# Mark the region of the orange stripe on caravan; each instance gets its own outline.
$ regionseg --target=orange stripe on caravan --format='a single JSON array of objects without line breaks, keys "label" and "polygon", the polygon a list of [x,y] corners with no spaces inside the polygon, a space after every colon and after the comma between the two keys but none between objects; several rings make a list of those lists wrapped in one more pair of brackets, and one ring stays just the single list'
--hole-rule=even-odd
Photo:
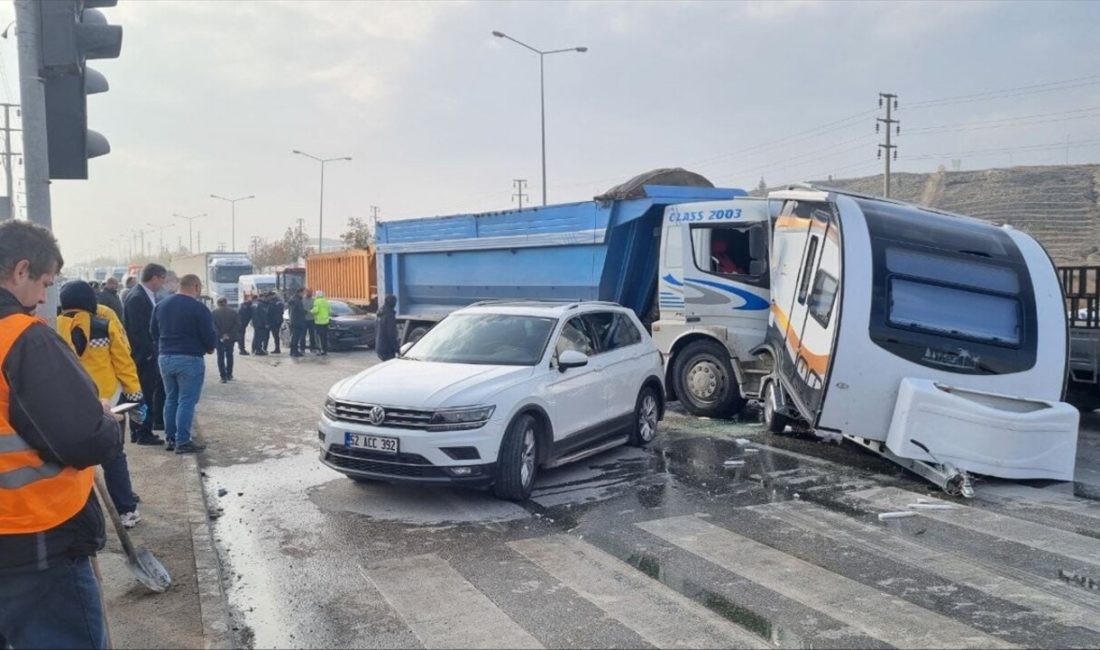
[{"label": "orange stripe on caravan", "polygon": [[801,218],[787,215],[778,217],[775,223],[775,229],[786,229],[805,230],[810,224],[810,218]]},{"label": "orange stripe on caravan", "polygon": [[778,322],[780,329],[784,331],[788,345],[793,349],[798,351],[798,356],[805,361],[809,368],[823,378],[828,368],[829,356],[815,353],[802,347],[800,338],[789,325],[789,319],[779,306],[773,303],[771,309]]}]

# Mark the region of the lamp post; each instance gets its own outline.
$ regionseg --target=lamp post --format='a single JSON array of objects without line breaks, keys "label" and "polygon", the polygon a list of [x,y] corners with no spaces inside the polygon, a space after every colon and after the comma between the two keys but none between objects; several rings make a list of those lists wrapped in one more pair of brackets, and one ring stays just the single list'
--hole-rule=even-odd
[{"label": "lamp post", "polygon": [[321,172],[320,177],[319,225],[318,240],[318,252],[323,252],[323,209],[324,187],[324,168],[326,163],[338,161],[351,161],[352,157],[337,157],[324,159],[299,150],[292,150],[293,154],[301,155],[311,159],[320,163]]},{"label": "lamp post", "polygon": [[147,222],[148,225],[159,230],[159,241],[160,253],[164,254],[165,250],[164,241],[164,230],[175,226],[175,223],[162,224],[158,224],[150,222]]},{"label": "lamp post", "polygon": [[235,206],[237,202],[255,198],[255,195],[250,195],[231,199],[217,195],[211,193],[210,197],[219,200],[225,201],[231,204],[231,247],[235,252]]},{"label": "lamp post", "polygon": [[585,53],[589,49],[585,46],[542,51],[499,31],[493,30],[492,35],[499,38],[505,38],[539,55],[540,71],[540,99],[542,159],[542,202],[543,206],[547,205],[546,156],[545,111],[544,66],[544,57],[551,54],[571,52]]},{"label": "lamp post", "polygon": [[204,213],[192,216],[187,216],[176,213],[172,216],[187,220],[189,225],[189,243],[188,250],[190,254],[194,254],[193,227],[193,221],[197,219],[208,215]]}]

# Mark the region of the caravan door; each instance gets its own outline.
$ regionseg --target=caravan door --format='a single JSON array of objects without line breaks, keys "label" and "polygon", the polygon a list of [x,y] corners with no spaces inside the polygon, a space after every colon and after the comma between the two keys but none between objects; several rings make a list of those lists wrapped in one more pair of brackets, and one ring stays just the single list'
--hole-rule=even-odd
[{"label": "caravan door", "polygon": [[774,269],[772,315],[767,336],[777,354],[776,369],[781,382],[804,419],[815,425],[824,399],[828,374],[834,350],[842,276],[840,234],[835,204],[825,201],[791,200],[786,201],[774,227],[773,241]]}]

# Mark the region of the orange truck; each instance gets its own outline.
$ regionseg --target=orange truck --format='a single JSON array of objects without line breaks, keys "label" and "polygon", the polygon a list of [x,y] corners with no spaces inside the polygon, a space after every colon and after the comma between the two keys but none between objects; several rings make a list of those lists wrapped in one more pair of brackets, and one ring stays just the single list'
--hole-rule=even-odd
[{"label": "orange truck", "polygon": [[377,305],[377,276],[375,252],[373,246],[368,249],[353,249],[309,255],[306,259],[306,284],[310,289],[323,291],[325,295],[331,299],[343,301],[353,305],[374,310]]}]

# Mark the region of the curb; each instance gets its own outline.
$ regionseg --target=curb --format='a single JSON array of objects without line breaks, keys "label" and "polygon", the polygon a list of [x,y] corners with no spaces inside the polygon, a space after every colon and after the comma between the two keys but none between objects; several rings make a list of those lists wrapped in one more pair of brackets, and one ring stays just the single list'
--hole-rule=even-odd
[{"label": "curb", "polygon": [[204,647],[209,650],[233,649],[228,602],[223,587],[223,578],[210,523],[199,463],[196,455],[187,455],[182,459],[185,465],[188,518],[195,560],[196,576],[204,642]]}]

